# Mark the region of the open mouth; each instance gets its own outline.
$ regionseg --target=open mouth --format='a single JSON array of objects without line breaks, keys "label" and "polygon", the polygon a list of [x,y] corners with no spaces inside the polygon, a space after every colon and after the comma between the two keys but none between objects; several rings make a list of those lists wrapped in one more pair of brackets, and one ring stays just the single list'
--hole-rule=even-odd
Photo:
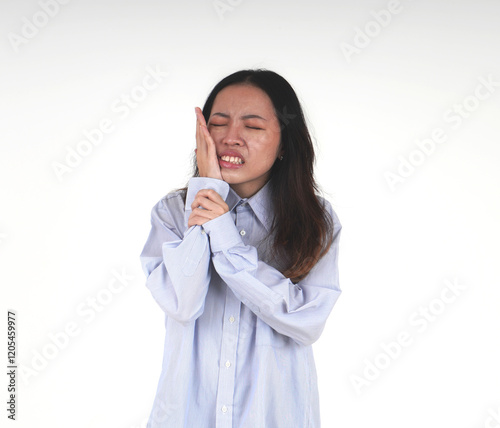
[{"label": "open mouth", "polygon": [[220,158],[222,161],[230,163],[234,165],[240,165],[244,163],[242,159],[238,157],[232,156],[221,156]]}]

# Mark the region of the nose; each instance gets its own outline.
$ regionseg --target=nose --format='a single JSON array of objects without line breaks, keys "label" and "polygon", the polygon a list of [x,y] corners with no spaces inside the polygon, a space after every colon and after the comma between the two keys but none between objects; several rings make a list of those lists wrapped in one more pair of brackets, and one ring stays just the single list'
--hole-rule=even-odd
[{"label": "nose", "polygon": [[233,121],[232,121],[227,125],[226,130],[227,130],[226,134],[222,137],[221,143],[228,145],[235,145],[239,146],[243,145],[243,141],[240,135],[241,130],[239,125]]}]

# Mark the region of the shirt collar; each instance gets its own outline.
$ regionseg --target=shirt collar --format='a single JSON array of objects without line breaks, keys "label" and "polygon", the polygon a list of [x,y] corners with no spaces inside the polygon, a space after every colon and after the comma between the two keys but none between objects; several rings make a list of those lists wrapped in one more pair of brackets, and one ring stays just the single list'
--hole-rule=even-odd
[{"label": "shirt collar", "polygon": [[272,225],[273,218],[271,200],[269,180],[258,192],[249,198],[242,198],[231,188],[230,188],[226,202],[231,212],[238,205],[242,203],[248,203],[258,219],[264,226],[267,231],[270,232]]}]

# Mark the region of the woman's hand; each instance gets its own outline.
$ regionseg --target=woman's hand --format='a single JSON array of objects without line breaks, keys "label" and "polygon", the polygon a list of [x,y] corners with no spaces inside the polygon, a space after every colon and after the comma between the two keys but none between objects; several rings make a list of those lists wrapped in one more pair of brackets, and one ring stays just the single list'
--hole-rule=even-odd
[{"label": "woman's hand", "polygon": [[215,144],[208,130],[204,116],[200,108],[195,107],[195,111],[197,119],[196,132],[196,140],[197,150],[196,148],[197,164],[200,177],[207,177],[222,180],[222,177],[218,161]]},{"label": "woman's hand", "polygon": [[188,227],[195,225],[201,225],[226,213],[229,211],[228,206],[219,194],[215,190],[209,189],[202,189],[197,193],[191,206],[192,210],[188,220]]}]

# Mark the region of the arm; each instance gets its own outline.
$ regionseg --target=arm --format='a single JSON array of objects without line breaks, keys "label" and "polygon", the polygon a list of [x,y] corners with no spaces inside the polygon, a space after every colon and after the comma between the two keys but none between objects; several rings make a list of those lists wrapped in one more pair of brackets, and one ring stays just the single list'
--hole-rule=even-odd
[{"label": "arm", "polygon": [[341,292],[338,279],[338,250],[341,224],[328,203],[328,210],[334,221],[333,242],[329,250],[302,281],[294,284],[274,268],[259,260],[256,248],[244,244],[231,217],[226,214],[202,225],[209,235],[214,267],[239,300],[247,306],[262,320],[279,333],[290,337],[300,344],[309,345],[316,341],[321,334],[328,317]]},{"label": "arm", "polygon": [[[152,229],[141,255],[141,263],[147,278],[146,285],[164,312],[170,317],[182,323],[194,322],[203,312],[205,299],[210,280],[210,250],[207,237],[200,225],[222,212],[219,204],[213,212],[213,204],[207,197],[197,196],[201,189],[206,193],[207,189],[215,190],[219,198],[226,199],[230,186],[222,180],[214,143],[206,127],[205,119],[200,109],[196,107],[195,112],[197,118],[196,125],[197,161],[200,177],[190,179],[184,208],[179,202],[179,197],[165,198],[152,209]],[[199,202],[193,205],[196,197]]]},{"label": "arm", "polygon": [[210,280],[210,250],[207,236],[200,226],[189,227],[183,237],[183,232],[186,228],[187,220],[191,213],[191,205],[200,187],[213,189],[226,196],[230,187],[224,182],[219,180],[194,178],[189,182],[185,208],[181,202],[179,196],[167,197],[156,204],[151,213],[151,221],[152,227],[148,239],[140,256],[143,269],[147,277],[146,285],[161,308],[170,317],[185,324],[195,320],[203,313],[205,298]]}]

